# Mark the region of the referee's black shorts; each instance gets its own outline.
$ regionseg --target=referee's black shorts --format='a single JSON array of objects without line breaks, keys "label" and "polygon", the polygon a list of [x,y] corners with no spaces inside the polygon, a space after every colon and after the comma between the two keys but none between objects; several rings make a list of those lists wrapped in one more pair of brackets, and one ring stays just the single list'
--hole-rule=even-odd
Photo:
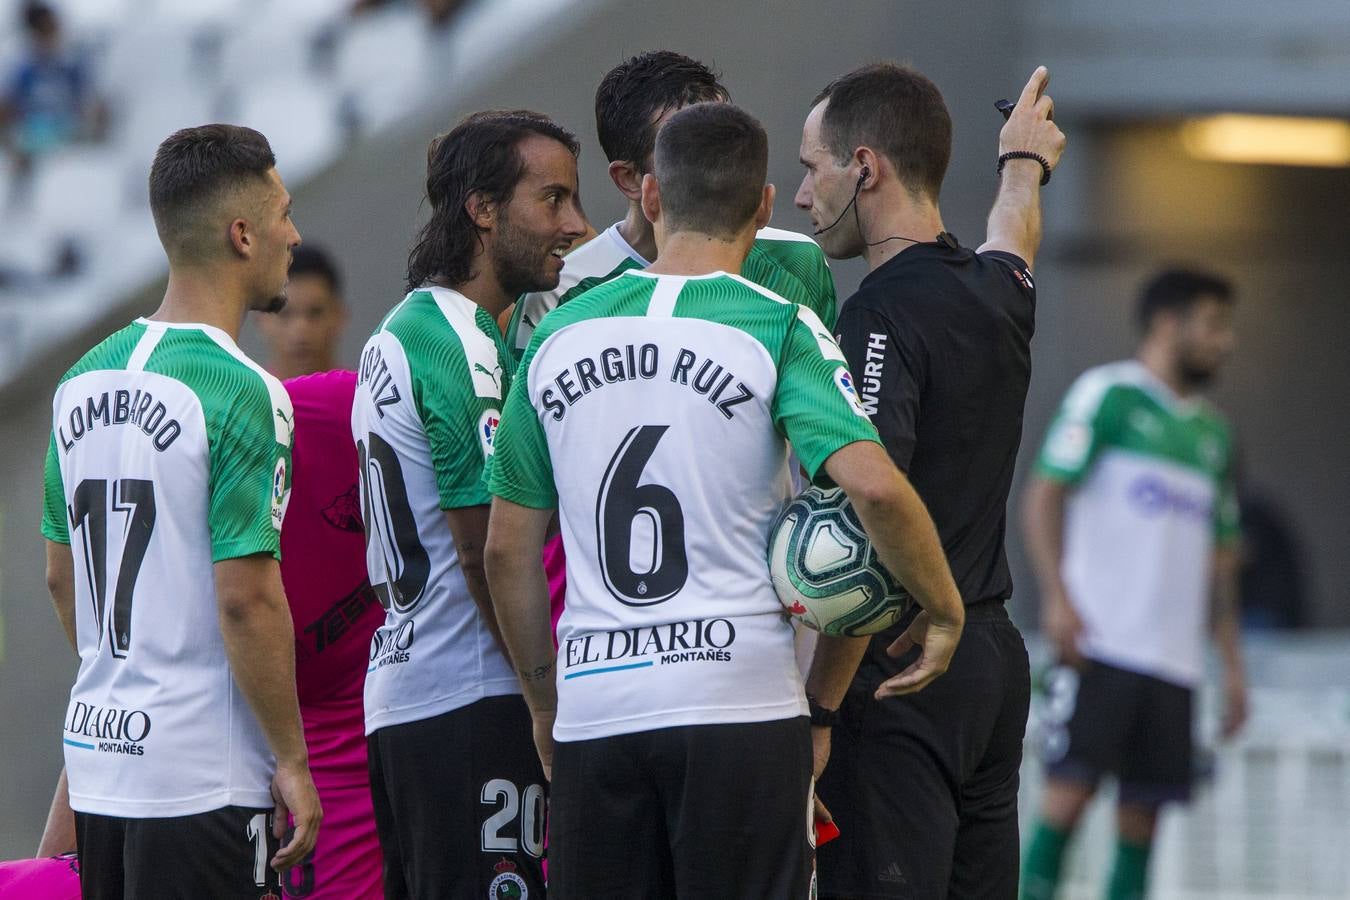
[{"label": "referee's black shorts", "polygon": [[[842,832],[840,837],[818,849],[819,896],[823,898],[904,898],[908,900],[984,898],[1013,900],[1017,895],[1020,850],[1017,819],[1019,773],[1030,695],[1029,666],[1023,639],[1000,602],[970,605],[963,635],[948,671],[919,693],[877,702],[872,695],[879,681],[860,674],[842,707],[840,723],[833,730],[831,757],[817,790]],[[898,662],[908,665],[917,652]]]},{"label": "referee's black shorts", "polygon": [[813,867],[810,842],[812,753],[808,719],[802,717],[759,723],[681,726],[582,741],[557,743],[554,753],[550,805],[549,900],[625,900],[629,898],[711,900],[757,898],[807,899]]}]

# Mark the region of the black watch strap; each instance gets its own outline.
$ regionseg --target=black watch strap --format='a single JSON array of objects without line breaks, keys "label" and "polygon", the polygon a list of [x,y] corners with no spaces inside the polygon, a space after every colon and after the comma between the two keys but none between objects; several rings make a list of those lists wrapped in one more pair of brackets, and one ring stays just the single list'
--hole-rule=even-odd
[{"label": "black watch strap", "polygon": [[815,698],[808,695],[807,698],[811,725],[821,727],[832,727],[837,723],[840,713],[838,709],[828,709],[820,705]]}]

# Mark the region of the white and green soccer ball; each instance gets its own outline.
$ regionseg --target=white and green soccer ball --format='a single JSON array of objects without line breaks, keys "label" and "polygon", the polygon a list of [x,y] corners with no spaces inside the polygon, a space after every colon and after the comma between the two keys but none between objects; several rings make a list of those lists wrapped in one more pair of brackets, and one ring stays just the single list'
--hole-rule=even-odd
[{"label": "white and green soccer ball", "polygon": [[769,565],[772,582],[779,599],[789,614],[814,630],[833,636],[859,636],[880,632],[898,621],[913,599],[880,563],[874,548],[843,489],[811,486],[788,503],[770,532]]}]

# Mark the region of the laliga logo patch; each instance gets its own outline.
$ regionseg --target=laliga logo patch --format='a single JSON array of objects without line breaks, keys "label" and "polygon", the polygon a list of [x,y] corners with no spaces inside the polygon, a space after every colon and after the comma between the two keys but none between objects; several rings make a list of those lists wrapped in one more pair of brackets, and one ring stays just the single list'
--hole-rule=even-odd
[{"label": "laliga logo patch", "polygon": [[516,872],[517,864],[503,857],[493,868],[498,874],[489,885],[488,894],[489,900],[526,900],[529,896],[529,890],[527,884]]},{"label": "laliga logo patch", "polygon": [[1055,427],[1047,444],[1047,454],[1053,463],[1065,467],[1073,467],[1081,464],[1091,448],[1092,434],[1091,428],[1084,423],[1073,421],[1064,421]]},{"label": "laliga logo patch", "polygon": [[840,366],[834,373],[834,380],[841,393],[849,404],[851,409],[859,416],[866,418],[867,414],[858,396],[851,374],[846,367]]},{"label": "laliga logo patch", "polygon": [[281,530],[283,520],[286,492],[286,462],[284,458],[279,458],[275,469],[272,488],[271,509],[271,517],[272,523],[276,529]]},{"label": "laliga logo patch", "polygon": [[481,415],[478,425],[478,434],[482,447],[485,459],[493,455],[495,439],[500,420],[500,411],[496,409],[488,409]]}]

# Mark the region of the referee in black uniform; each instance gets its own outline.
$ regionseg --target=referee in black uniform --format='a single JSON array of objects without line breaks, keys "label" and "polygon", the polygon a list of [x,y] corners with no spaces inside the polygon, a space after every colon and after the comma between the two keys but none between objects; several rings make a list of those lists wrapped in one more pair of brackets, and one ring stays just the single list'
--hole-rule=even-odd
[{"label": "referee in black uniform", "polygon": [[[819,850],[818,862],[821,898],[1015,898],[1019,858],[1016,798],[1030,687],[1025,644],[1003,608],[1013,589],[1005,556],[1006,504],[1020,440],[1034,320],[1033,256],[1040,240],[1039,188],[1059,159],[1066,139],[1053,122],[1045,68],[1033,73],[1000,136],[1000,192],[990,215],[988,240],[977,251],[963,247],[943,226],[937,200],[950,154],[952,122],[934,83],[910,68],[881,63],[864,67],[833,81],[817,96],[804,127],[800,158],[807,171],[795,203],[811,213],[822,248],[834,259],[864,255],[871,272],[843,306],[837,328],[861,398],[895,462],[909,477],[932,514],[966,607],[966,628],[946,673],[918,694],[908,677],[929,624],[925,615],[857,645],[861,662],[847,697],[813,696],[817,770],[829,757],[817,793],[843,834]],[[807,690],[826,683],[824,673],[812,671]]]}]

